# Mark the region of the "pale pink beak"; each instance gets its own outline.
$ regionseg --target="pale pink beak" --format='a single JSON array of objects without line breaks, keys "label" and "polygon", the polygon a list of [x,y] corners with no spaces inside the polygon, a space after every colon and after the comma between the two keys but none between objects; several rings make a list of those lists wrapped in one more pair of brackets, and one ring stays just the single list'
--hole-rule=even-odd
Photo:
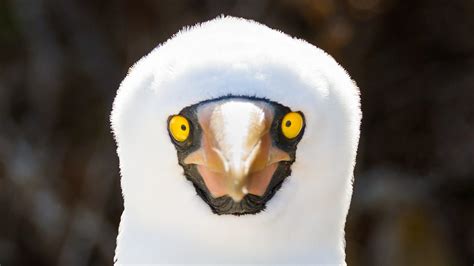
[{"label": "pale pink beak", "polygon": [[291,160],[290,156],[285,152],[272,145],[271,135],[269,131],[273,118],[273,110],[271,106],[263,102],[251,102],[242,99],[238,101],[227,101],[210,103],[198,108],[198,119],[202,130],[201,147],[183,159],[185,164],[195,164],[213,198],[229,195],[235,202],[240,202],[245,195],[250,194],[261,196],[265,193],[279,162]]}]

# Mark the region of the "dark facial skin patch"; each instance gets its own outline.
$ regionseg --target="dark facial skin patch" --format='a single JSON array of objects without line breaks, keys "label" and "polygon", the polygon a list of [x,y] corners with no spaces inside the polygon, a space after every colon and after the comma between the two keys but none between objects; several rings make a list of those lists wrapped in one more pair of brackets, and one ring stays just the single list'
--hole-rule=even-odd
[{"label": "dark facial skin patch", "polygon": [[[219,215],[226,214],[238,215],[255,214],[265,209],[267,203],[276,193],[281,187],[285,180],[291,173],[291,166],[295,160],[295,155],[298,144],[304,133],[305,124],[297,137],[293,139],[289,139],[284,136],[281,131],[281,125],[283,117],[292,110],[284,105],[265,99],[252,97],[234,96],[231,95],[201,102],[184,108],[178,114],[188,118],[190,130],[190,135],[185,141],[181,142],[175,141],[170,133],[170,138],[176,149],[179,163],[184,170],[184,175],[194,186],[198,195],[206,202],[214,213]],[[240,202],[236,202],[230,197],[226,195],[216,198],[212,197],[202,177],[199,173],[195,164],[185,164],[184,159],[191,153],[200,148],[201,144],[202,130],[198,122],[197,115],[197,111],[198,107],[204,104],[225,99],[245,99],[251,101],[262,101],[271,105],[274,109],[274,118],[270,130],[273,145],[278,148],[287,153],[290,157],[290,161],[280,161],[265,192],[262,196],[247,194]]]}]

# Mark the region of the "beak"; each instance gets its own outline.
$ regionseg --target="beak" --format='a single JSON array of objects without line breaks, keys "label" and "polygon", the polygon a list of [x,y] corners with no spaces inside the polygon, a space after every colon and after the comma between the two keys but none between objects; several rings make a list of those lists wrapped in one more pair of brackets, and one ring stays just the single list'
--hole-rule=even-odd
[{"label": "beak", "polygon": [[261,196],[265,193],[273,175],[280,161],[290,161],[291,157],[285,152],[272,145],[271,135],[269,131],[273,118],[273,111],[268,105],[245,102],[239,102],[238,106],[230,102],[221,104],[211,104],[198,110],[198,118],[202,131],[201,147],[187,156],[184,160],[184,164],[195,164],[213,198],[229,195],[235,202],[240,202],[245,195],[250,194]]}]

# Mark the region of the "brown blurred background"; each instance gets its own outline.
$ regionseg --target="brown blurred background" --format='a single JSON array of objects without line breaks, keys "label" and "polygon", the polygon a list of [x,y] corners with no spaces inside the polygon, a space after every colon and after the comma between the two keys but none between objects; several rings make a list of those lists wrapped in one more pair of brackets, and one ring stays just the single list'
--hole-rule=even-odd
[{"label": "brown blurred background", "polygon": [[347,224],[347,260],[349,265],[473,265],[474,258],[474,1],[448,0],[399,1],[395,0],[261,0],[257,1],[205,0],[162,1],[88,0],[0,0],[0,265],[111,265],[122,206],[117,158],[108,120],[114,95],[128,68],[141,57],[183,27],[225,14],[254,19],[323,48],[345,67],[361,87],[363,114],[362,133],[355,177],[355,190]]}]

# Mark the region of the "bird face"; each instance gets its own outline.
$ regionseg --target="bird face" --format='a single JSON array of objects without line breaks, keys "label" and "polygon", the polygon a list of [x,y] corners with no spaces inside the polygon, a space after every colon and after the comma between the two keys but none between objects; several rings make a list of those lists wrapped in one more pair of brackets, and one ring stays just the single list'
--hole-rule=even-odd
[{"label": "bird face", "polygon": [[201,102],[184,108],[177,114],[171,115],[168,119],[168,129],[171,140],[176,148],[179,164],[183,167],[185,176],[194,186],[198,194],[210,207],[215,214],[232,214],[237,215],[258,213],[264,209],[266,204],[275,194],[291,171],[291,166],[294,161],[297,145],[303,135],[305,124],[304,117],[301,112],[293,112],[289,108],[278,103],[263,99],[227,96],[222,98]]}]

